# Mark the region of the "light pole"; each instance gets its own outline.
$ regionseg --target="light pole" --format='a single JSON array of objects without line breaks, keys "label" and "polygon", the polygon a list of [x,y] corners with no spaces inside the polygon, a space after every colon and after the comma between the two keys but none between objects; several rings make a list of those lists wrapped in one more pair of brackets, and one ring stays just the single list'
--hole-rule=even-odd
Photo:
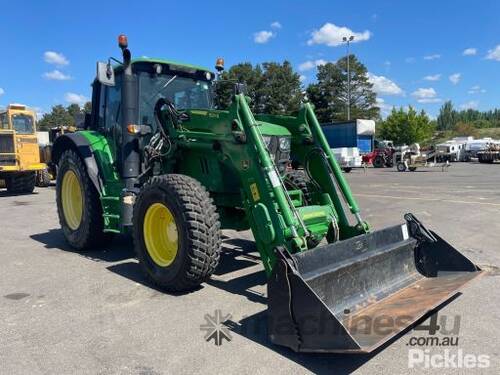
[{"label": "light pole", "polygon": [[350,107],[351,103],[350,102],[351,97],[350,92],[350,55],[349,50],[350,42],[354,40],[354,36],[352,35],[348,37],[343,37],[343,43],[344,41],[347,45],[347,81],[348,79],[347,88],[347,120],[350,121]]}]

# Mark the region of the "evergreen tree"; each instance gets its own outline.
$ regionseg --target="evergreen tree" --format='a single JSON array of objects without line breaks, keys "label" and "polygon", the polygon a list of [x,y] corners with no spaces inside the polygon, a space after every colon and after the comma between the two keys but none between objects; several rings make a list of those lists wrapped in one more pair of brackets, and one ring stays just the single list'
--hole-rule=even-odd
[{"label": "evergreen tree", "polygon": [[328,63],[318,67],[317,79],[317,83],[309,86],[307,92],[309,99],[315,106],[318,117],[320,122],[342,121],[347,120],[347,104],[350,102],[351,119],[361,118],[374,119],[378,118],[380,110],[376,104],[376,94],[373,90],[373,85],[369,81],[366,67],[359,61],[355,55],[350,55],[349,65],[350,69],[350,96],[348,91],[347,57],[343,57],[334,63]]},{"label": "evergreen tree", "polygon": [[[50,113],[45,113],[40,121],[38,121],[38,130],[47,130],[53,127],[60,126],[74,126],[74,117],[70,113],[67,108],[62,105],[54,105]],[[75,108],[70,106],[72,112]]]}]

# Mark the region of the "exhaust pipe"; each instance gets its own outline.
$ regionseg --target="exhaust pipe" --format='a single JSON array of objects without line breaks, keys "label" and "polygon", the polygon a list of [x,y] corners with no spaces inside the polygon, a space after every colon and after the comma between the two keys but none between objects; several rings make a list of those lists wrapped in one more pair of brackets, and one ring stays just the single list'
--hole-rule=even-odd
[{"label": "exhaust pipe", "polygon": [[128,124],[138,124],[138,104],[137,77],[133,75],[131,61],[131,53],[128,47],[128,41],[126,35],[120,35],[118,38],[119,46],[122,50],[123,62],[123,67],[121,97],[121,113],[122,117],[121,128],[122,139],[119,170],[125,186],[121,195],[121,221],[123,226],[132,226],[133,206],[135,199],[135,190],[134,185],[140,173],[140,160],[138,140],[136,136],[128,131]]}]

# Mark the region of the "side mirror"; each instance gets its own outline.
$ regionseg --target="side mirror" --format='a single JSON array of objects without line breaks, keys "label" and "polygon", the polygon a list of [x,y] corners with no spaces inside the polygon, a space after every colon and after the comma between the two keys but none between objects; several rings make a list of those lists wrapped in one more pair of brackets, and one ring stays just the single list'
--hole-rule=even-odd
[{"label": "side mirror", "polygon": [[115,86],[115,78],[114,71],[110,63],[98,62],[97,63],[97,81],[98,81],[102,84],[108,86]]}]

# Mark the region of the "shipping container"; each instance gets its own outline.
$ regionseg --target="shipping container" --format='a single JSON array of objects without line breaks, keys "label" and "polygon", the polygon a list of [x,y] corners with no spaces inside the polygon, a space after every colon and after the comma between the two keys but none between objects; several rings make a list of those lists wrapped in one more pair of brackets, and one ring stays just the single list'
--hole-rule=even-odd
[{"label": "shipping container", "polygon": [[344,122],[322,124],[323,131],[331,148],[353,147],[357,147],[362,155],[373,151],[374,138],[375,132],[375,122],[372,120],[357,119],[352,121]]}]

